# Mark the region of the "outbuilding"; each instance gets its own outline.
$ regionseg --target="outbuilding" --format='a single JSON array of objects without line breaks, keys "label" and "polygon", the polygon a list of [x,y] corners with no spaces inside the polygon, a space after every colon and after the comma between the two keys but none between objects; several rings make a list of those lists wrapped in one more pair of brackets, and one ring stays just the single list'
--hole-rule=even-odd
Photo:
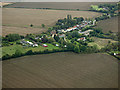
[{"label": "outbuilding", "polygon": [[43,43],[43,47],[48,47],[48,45],[44,44]]}]

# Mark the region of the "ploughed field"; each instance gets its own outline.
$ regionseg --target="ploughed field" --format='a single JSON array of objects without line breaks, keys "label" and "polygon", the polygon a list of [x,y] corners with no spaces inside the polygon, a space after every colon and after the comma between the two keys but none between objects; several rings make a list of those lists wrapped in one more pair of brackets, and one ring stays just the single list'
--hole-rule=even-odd
[{"label": "ploughed field", "polygon": [[99,54],[101,53],[95,54],[77,54],[69,52],[65,52],[63,53],[58,53],[38,55],[21,57],[20,58],[3,61],[3,65],[2,69],[3,75],[3,80],[2,82],[3,88],[117,88],[118,86],[118,61],[114,58],[113,57],[106,54]]},{"label": "ploughed field", "polygon": [[114,32],[118,32],[118,17],[112,17],[114,18],[103,20],[98,22],[96,27],[101,28],[102,28],[103,32],[107,33],[107,32],[111,31]]},{"label": "ploughed field", "polygon": [[111,4],[116,2],[18,2],[20,3],[15,3],[11,5],[5,7],[12,8],[18,7],[21,8],[45,8],[60,9],[75,9],[86,10],[90,9],[90,6],[93,5],[97,5],[106,3],[110,3]]},{"label": "ploughed field", "polygon": [[[62,19],[66,17],[69,14],[73,16],[74,17],[81,17],[90,18],[94,17],[93,18],[99,15],[101,15],[100,13],[87,11],[75,11],[59,10],[50,10],[34,9],[29,9],[13,8],[3,8],[2,12],[3,20],[2,19],[3,27],[3,36],[7,35],[5,34],[13,33],[17,33],[23,35],[31,33],[40,33],[47,30],[48,27],[53,26],[58,19]],[[46,28],[42,28],[41,25],[41,24],[45,24],[46,26]],[[29,24],[30,26],[31,24],[35,25],[31,28],[30,28]]]}]

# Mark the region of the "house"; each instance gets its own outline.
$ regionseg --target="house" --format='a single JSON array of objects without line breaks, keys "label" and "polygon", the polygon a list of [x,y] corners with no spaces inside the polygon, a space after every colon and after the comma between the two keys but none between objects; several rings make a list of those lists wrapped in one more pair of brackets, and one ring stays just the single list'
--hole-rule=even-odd
[{"label": "house", "polygon": [[64,33],[68,32],[64,29],[60,30]]},{"label": "house", "polygon": [[59,38],[64,38],[65,36],[65,34],[61,34],[60,36],[59,34]]},{"label": "house", "polygon": [[69,32],[72,31],[72,28],[69,28],[65,31]]},{"label": "house", "polygon": [[54,45],[58,47],[59,45],[60,44],[56,44]]},{"label": "house", "polygon": [[51,34],[54,34],[55,36],[56,32],[54,29],[52,32],[51,30]]},{"label": "house", "polygon": [[77,41],[81,41],[79,40],[85,41],[86,40],[85,37],[81,37],[83,38],[78,38]]},{"label": "house", "polygon": [[71,27],[66,30],[67,32],[77,29],[77,26],[73,26],[75,27]]},{"label": "house", "polygon": [[56,36],[56,31],[54,30],[52,31],[51,32],[52,37],[54,37],[55,34]]},{"label": "house", "polygon": [[118,53],[114,53],[114,56],[119,55]]},{"label": "house", "polygon": [[106,11],[109,9],[105,8],[101,8]]},{"label": "house", "polygon": [[59,34],[60,32],[61,34],[62,30],[57,30]]},{"label": "house", "polygon": [[64,45],[64,47],[67,47],[67,45]]},{"label": "house", "polygon": [[36,41],[38,39],[42,40],[41,39],[40,37],[35,37]]},{"label": "house", "polygon": [[35,39],[39,39],[39,37],[35,37]]},{"label": "house", "polygon": [[19,43],[23,44],[27,44],[27,42],[23,40]]},{"label": "house", "polygon": [[33,43],[29,41],[26,42],[30,45],[33,45]]},{"label": "house", "polygon": [[44,44],[43,43],[43,47],[48,47],[48,45]]},{"label": "house", "polygon": [[76,25],[78,27],[81,25]]},{"label": "house", "polygon": [[33,47],[38,47],[38,44],[34,44]]}]

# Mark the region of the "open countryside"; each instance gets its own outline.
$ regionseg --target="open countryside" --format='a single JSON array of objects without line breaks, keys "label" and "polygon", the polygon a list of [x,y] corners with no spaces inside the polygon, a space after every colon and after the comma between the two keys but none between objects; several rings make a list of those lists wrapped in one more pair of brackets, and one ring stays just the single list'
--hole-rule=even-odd
[{"label": "open countryside", "polygon": [[46,9],[46,8],[51,9],[64,9],[62,10],[67,9],[69,9],[67,10],[72,9],[87,10],[89,10],[91,5],[108,4],[106,3],[111,4],[117,3],[115,2],[36,2],[38,3],[34,2],[26,2],[28,3],[24,2],[18,2],[20,3],[15,3],[11,5],[5,7],[8,8],[29,8],[34,9],[32,8],[36,9],[34,8],[39,9],[43,9],[41,8]]},{"label": "open countryside", "polygon": [[[99,23],[102,22],[111,20],[119,16],[119,12],[117,12],[119,3],[106,3],[101,3],[58,3],[17,3],[3,7],[3,35],[0,39],[2,39],[2,46],[1,44],[2,51],[3,69],[2,67],[3,76],[3,80],[2,84],[3,88],[118,88],[118,63],[120,59],[120,48],[119,50],[120,45],[118,37],[119,37],[119,33],[114,30],[105,29],[104,26],[102,28],[103,23],[99,28]],[[114,22],[117,20],[113,20],[113,24]]]}]

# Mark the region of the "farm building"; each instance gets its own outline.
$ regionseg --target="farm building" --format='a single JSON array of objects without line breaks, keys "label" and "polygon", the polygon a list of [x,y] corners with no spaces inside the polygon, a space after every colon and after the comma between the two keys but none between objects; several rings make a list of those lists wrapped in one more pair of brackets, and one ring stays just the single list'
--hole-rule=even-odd
[{"label": "farm building", "polygon": [[59,38],[64,38],[65,36],[65,34],[61,34],[60,36],[59,34]]},{"label": "farm building", "polygon": [[65,31],[71,31],[77,29],[77,26],[75,26],[73,27],[69,28]]},{"label": "farm building", "polygon": [[38,47],[38,44],[34,44],[33,47]]},{"label": "farm building", "polygon": [[43,43],[43,47],[48,47],[48,45],[44,44]]},{"label": "farm building", "polygon": [[60,45],[58,44],[54,45],[58,47]]},{"label": "farm building", "polygon": [[67,45],[64,45],[64,47],[67,47]]},{"label": "farm building", "polygon": [[78,38],[77,41],[81,41],[79,40],[85,41],[87,39],[84,37],[80,38]]},{"label": "farm building", "polygon": [[56,36],[56,31],[54,30],[52,31],[51,32],[52,37],[54,37],[55,34]]}]

